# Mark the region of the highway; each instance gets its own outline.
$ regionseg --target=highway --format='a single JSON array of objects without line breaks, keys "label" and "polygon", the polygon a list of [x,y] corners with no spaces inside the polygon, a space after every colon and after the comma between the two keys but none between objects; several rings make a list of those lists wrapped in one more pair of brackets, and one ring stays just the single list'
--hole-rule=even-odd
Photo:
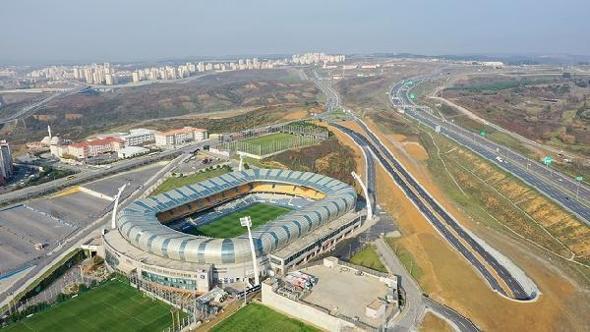
[{"label": "highway", "polygon": [[111,174],[113,174],[168,158],[172,158],[183,153],[191,152],[195,149],[203,146],[212,144],[210,139],[196,143],[188,145],[178,149],[165,150],[158,153],[119,161],[112,164],[110,168],[104,168],[96,170],[83,171],[74,175],[58,179],[31,187],[27,187],[17,190],[5,193],[0,195],[0,204],[7,204],[43,195],[57,190],[87,182]]},{"label": "highway", "polygon": [[[0,293],[0,309],[12,299],[12,295],[17,295],[28,285],[36,280],[49,268],[55,264],[70,251],[78,247],[88,239],[99,234],[99,231],[103,229],[109,223],[113,202],[103,210],[103,214],[91,224],[77,232],[59,247],[58,247],[41,259],[32,270],[28,271],[25,275],[7,289]],[[174,159],[144,183],[136,183],[132,184],[133,191],[120,198],[119,210],[130,202],[138,198],[144,194],[145,189],[152,186],[166,173],[191,155],[184,153]]]},{"label": "highway", "polygon": [[[357,132],[337,124],[332,124],[348,135],[360,145],[367,145],[378,160],[406,195],[442,236],[475,267],[494,290],[504,295],[509,296],[496,278],[480,260],[474,255],[473,250],[491,267],[510,289],[514,297],[521,300],[528,300],[530,296],[504,266],[499,263],[496,258],[489,253],[460,226],[417,182],[366,127],[360,119],[357,123],[365,129],[371,141],[361,134]],[[466,247],[463,242],[470,246],[471,250]]]},{"label": "highway", "polygon": [[50,101],[60,97],[72,94],[78,93],[81,89],[74,88],[67,90],[58,92],[47,97],[30,105],[24,107],[16,113],[6,116],[0,116],[0,124],[2,124],[16,120],[22,117],[24,117],[34,113],[42,108],[46,104]]},{"label": "highway", "polygon": [[435,301],[428,297],[423,297],[423,301],[425,304],[427,309],[432,311],[442,316],[447,320],[454,324],[457,329],[462,332],[479,331],[479,328],[470,320],[460,314],[451,308]]},{"label": "highway", "polygon": [[[380,216],[376,224],[367,230],[363,237],[372,240],[382,261],[390,273],[398,274],[398,279],[400,290],[403,294],[405,303],[400,314],[386,324],[386,330],[397,331],[412,331],[418,326],[426,310],[433,312],[449,322],[453,327],[462,332],[470,332],[479,331],[479,329],[474,323],[451,308],[437,302],[423,295],[422,291],[417,283],[403,266],[389,245],[386,243],[381,235],[388,229],[392,221],[382,216]],[[371,203],[376,211],[375,172],[375,157],[367,143],[360,138],[356,143],[362,149],[366,164],[366,181]],[[331,123],[337,128],[342,131],[342,127]],[[348,135],[351,133],[344,133]]]},{"label": "highway", "polygon": [[[468,148],[482,157],[494,163],[506,171],[512,174],[571,212],[586,224],[590,225],[590,187],[539,162],[530,159],[508,148],[479,135],[438,117],[431,113],[429,108],[416,106],[408,95],[408,90],[404,86],[405,80],[394,85],[390,93],[392,103],[397,107],[403,108],[405,115],[433,129],[439,128],[441,134]],[[395,97],[400,98],[394,101]]]}]

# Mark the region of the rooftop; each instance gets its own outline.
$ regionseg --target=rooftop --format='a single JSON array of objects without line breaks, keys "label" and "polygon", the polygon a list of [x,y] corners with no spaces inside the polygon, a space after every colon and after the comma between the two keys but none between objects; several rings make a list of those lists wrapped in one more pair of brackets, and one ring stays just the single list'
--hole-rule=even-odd
[{"label": "rooftop", "polygon": [[297,239],[278,251],[270,255],[272,255],[284,259],[289,258],[292,254],[297,253],[312,244],[324,238],[333,231],[350,222],[358,216],[358,213],[354,212],[350,212],[329,223],[323,225],[301,238]]},{"label": "rooftop", "polygon": [[197,131],[199,132],[203,132],[208,131],[205,129],[190,127],[186,127],[182,128],[174,129],[157,133],[157,134],[162,135],[172,135],[176,134],[193,132]]},{"label": "rooftop", "polygon": [[110,136],[108,137],[84,141],[72,144],[71,146],[74,147],[84,147],[91,146],[104,145],[109,144],[115,142],[119,143],[123,143],[124,142],[121,138],[115,137]]},{"label": "rooftop", "polygon": [[[321,264],[304,268],[299,270],[318,278],[318,283],[311,289],[311,293],[304,297],[302,301],[306,303],[321,307],[329,311],[334,315],[342,315],[352,319],[358,317],[360,321],[373,327],[378,327],[384,323],[384,319],[374,319],[365,315],[366,307],[372,304],[380,298],[385,298],[390,291],[386,284],[377,277],[364,273],[359,275],[355,269],[341,265],[337,265],[330,267]],[[386,315],[392,310],[392,306],[388,307]]]}]

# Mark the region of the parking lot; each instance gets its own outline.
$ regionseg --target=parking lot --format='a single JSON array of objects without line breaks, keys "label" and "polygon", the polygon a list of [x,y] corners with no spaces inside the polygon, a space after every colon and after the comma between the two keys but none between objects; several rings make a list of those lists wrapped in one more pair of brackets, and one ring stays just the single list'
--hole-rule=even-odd
[{"label": "parking lot", "polygon": [[167,164],[167,162],[158,162],[138,169],[111,176],[83,185],[84,187],[89,189],[111,197],[115,196],[118,190],[123,184],[128,183],[128,187],[126,188],[125,193],[129,193],[135,190],[144,184],[149,178],[153,176]]},{"label": "parking lot", "polygon": [[[89,225],[112,209],[112,202],[107,199],[98,197],[91,192],[82,191],[79,187],[72,187],[53,195],[29,201],[0,210],[0,277],[8,273],[33,264],[41,257],[49,253],[65,240]],[[140,187],[164,167],[165,162],[160,162],[131,171],[105,178],[83,185],[87,189],[111,197],[115,196],[119,187],[128,182],[125,194],[129,194]]]},{"label": "parking lot", "polygon": [[[35,260],[76,230],[75,226],[44,213],[33,209],[24,205],[20,205],[5,209],[0,210],[0,275],[23,266]],[[42,250],[37,250],[34,246],[38,244],[44,244],[48,246]]]}]

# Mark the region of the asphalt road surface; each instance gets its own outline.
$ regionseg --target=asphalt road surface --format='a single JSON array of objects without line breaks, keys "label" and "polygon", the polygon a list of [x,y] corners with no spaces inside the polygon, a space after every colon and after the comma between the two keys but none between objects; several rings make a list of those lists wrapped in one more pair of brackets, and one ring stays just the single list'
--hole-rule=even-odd
[{"label": "asphalt road surface", "polygon": [[[26,283],[37,279],[39,274],[47,267],[55,263],[60,256],[74,247],[79,246],[81,240],[85,240],[91,234],[103,228],[108,224],[113,203],[103,210],[104,214],[93,223],[80,231],[67,240],[62,247],[57,248],[48,255],[41,259],[34,268],[29,271],[21,278],[6,290],[0,294],[0,302],[5,301],[7,297],[17,292]],[[141,196],[144,192],[143,188],[148,188],[159,180],[159,176],[154,176],[138,186],[135,184],[131,184],[137,189],[133,192],[129,192],[120,198],[120,202],[119,209],[123,207],[132,201]],[[158,174],[163,174],[178,164],[187,154],[178,157],[160,170]]]},{"label": "asphalt road surface", "polygon": [[433,311],[441,315],[446,319],[450,321],[462,332],[468,332],[479,331],[479,329],[474,323],[451,308],[441,304],[427,297],[423,297],[423,301],[428,309]]},{"label": "asphalt road surface", "polygon": [[[468,148],[482,157],[504,169],[576,215],[580,220],[590,225],[590,187],[571,178],[537,161],[532,160],[506,147],[436,116],[423,107],[416,107],[412,100],[408,97],[402,81],[396,84],[391,91],[392,103],[396,106],[404,108],[404,113],[411,118],[420,122],[433,129],[439,128],[441,134]],[[395,96],[400,99],[394,101]]]},{"label": "asphalt road surface", "polygon": [[[371,141],[361,134],[337,124],[333,124],[348,135],[360,145],[367,145],[376,157],[408,197],[446,240],[468,260],[481,274],[495,291],[508,296],[496,278],[480,260],[474,255],[473,250],[491,267],[510,289],[515,298],[523,300],[530,299],[529,295],[507,269],[502,265],[463,229],[413,178],[366,127],[362,121],[356,122],[365,129]],[[449,227],[465,242],[470,246],[471,250],[466,247],[449,228]]]},{"label": "asphalt road surface", "polygon": [[100,178],[110,174],[115,174],[130,169],[155,162],[162,159],[171,158],[186,152],[190,152],[199,147],[212,144],[211,140],[206,140],[177,149],[164,150],[158,153],[120,161],[112,164],[110,168],[106,168],[94,170],[83,171],[74,175],[58,179],[35,186],[28,187],[10,192],[6,193],[0,195],[0,204],[5,204],[28,199],[48,193],[71,186],[76,185]]}]

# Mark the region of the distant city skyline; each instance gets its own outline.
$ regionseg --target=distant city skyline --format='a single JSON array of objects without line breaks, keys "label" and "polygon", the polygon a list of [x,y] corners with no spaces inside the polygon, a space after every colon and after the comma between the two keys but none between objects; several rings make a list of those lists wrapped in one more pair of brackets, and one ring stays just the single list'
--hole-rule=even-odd
[{"label": "distant city skyline", "polygon": [[307,0],[286,3],[266,0],[240,1],[166,1],[144,0],[85,2],[70,0],[43,1],[39,0],[5,0],[0,11],[0,64],[22,64],[141,61],[237,55],[289,54],[311,51],[346,53],[404,52],[429,55],[452,54],[563,54],[590,55],[590,20],[585,16],[590,10],[590,2],[581,0],[552,1],[548,0],[501,0],[475,4],[469,0],[371,1],[329,0],[318,2]]}]

